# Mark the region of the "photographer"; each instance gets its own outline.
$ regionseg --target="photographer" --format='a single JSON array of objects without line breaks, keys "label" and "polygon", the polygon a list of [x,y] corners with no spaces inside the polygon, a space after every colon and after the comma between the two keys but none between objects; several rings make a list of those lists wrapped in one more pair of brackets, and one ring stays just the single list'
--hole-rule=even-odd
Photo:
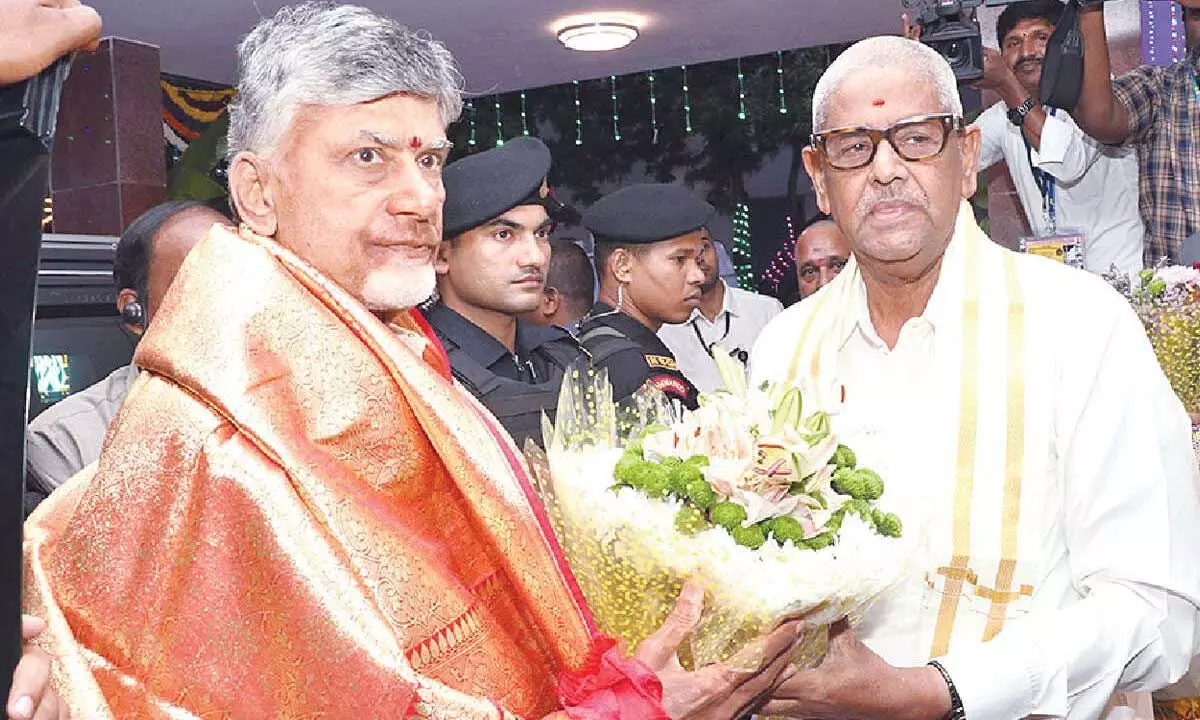
[{"label": "photographer", "polygon": [[1034,238],[1082,238],[1085,269],[1097,273],[1109,272],[1114,266],[1127,274],[1141,269],[1145,233],[1135,198],[1138,173],[1137,157],[1130,151],[1106,146],[1083,133],[1066,112],[1044,107],[1038,101],[1047,45],[1063,12],[1062,0],[1029,0],[1008,4],[998,19],[996,36],[1002,50],[984,49],[984,75],[973,87],[996,92],[1002,100],[985,110],[973,124],[981,130],[980,168],[985,169],[1003,160],[1007,164]]},{"label": "photographer", "polygon": [[1084,46],[1085,70],[1082,94],[1073,113],[1081,128],[1102,142],[1135,146],[1140,160],[1140,212],[1149,232],[1146,259],[1150,265],[1165,257],[1173,262],[1182,262],[1184,239],[1200,231],[1200,150],[1197,146],[1200,129],[1200,0],[1176,0],[1183,12],[1188,51],[1186,58],[1166,67],[1144,65],[1112,81],[1102,3],[1087,0],[1080,11],[1080,27]]}]

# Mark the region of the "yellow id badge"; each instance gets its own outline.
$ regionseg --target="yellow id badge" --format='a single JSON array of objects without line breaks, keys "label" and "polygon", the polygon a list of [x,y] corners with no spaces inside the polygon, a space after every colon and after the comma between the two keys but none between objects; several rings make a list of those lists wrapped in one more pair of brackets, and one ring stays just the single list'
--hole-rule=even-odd
[{"label": "yellow id badge", "polygon": [[1020,239],[1020,251],[1030,254],[1043,256],[1079,269],[1084,269],[1084,262],[1085,250],[1083,232],[1071,229],[1061,229],[1057,234],[1041,237],[1025,237]]}]

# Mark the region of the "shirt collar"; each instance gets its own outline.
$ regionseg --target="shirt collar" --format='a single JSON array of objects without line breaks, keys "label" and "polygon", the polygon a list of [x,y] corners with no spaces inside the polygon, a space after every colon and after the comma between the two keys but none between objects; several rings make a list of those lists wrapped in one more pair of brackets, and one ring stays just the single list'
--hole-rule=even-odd
[{"label": "shirt collar", "polygon": [[[462,350],[471,358],[485,367],[489,367],[498,360],[507,355],[511,355],[503,344],[472,322],[443,303],[439,302],[432,306],[425,315],[438,334]],[[521,329],[518,322],[518,347]]]},{"label": "shirt collar", "polygon": [[[739,304],[734,292],[722,278],[717,280],[724,289],[722,307],[714,319],[714,323],[724,315],[727,314],[734,317],[738,317],[740,313]],[[695,308],[692,313],[688,322],[692,322],[698,318],[702,318],[707,322],[699,308]]]},{"label": "shirt collar", "polygon": [[[965,223],[970,221],[964,213],[972,212],[968,207],[960,212],[953,237],[944,252],[937,282],[924,310],[919,317],[930,326],[935,333],[952,322],[961,306],[965,271],[963,247],[966,231]],[[860,268],[856,266],[854,270],[852,294],[851,321],[845,324],[840,347],[844,347],[854,332],[861,332],[866,340],[874,346],[883,347],[884,343],[877,333],[871,320],[865,284]]]}]

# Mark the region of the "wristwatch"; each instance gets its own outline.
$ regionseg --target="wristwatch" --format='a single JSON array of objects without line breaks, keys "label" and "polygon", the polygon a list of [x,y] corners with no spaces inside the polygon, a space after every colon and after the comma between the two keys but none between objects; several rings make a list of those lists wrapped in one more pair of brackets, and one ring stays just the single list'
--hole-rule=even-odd
[{"label": "wristwatch", "polygon": [[931,660],[927,664],[936,669],[942,676],[947,685],[951,701],[951,710],[942,720],[966,720],[965,709],[960,696],[955,685],[946,669],[937,660]]},{"label": "wristwatch", "polygon": [[1034,107],[1034,101],[1032,97],[1028,97],[1024,102],[1008,111],[1007,116],[1010,122],[1014,125],[1019,128],[1023,126],[1025,119]]}]

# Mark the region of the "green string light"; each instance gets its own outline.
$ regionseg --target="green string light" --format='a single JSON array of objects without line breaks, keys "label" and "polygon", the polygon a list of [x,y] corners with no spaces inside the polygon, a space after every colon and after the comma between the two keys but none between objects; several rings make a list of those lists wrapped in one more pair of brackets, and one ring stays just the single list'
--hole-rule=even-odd
[{"label": "green string light", "polygon": [[476,124],[475,107],[473,101],[467,101],[466,106],[468,117],[469,131],[468,146],[473,148],[477,145],[476,132]]},{"label": "green string light", "polygon": [[777,51],[777,68],[778,88],[779,114],[787,114],[788,112],[785,93],[784,82],[783,51]]},{"label": "green string light", "polygon": [[618,141],[622,140],[619,125],[619,111],[616,87],[616,75],[610,75],[610,82],[612,109],[612,118],[613,134],[614,140]]},{"label": "green string light", "polygon": [[752,246],[749,207],[744,203],[737,203],[732,219],[733,225],[733,234],[732,251],[735,271],[739,281],[739,285],[744,288],[753,288],[754,282],[752,260]]},{"label": "green string light", "polygon": [[655,75],[651,71],[648,75],[650,98],[650,113],[652,132],[652,144],[657,144],[658,136],[657,117],[656,112]]},{"label": "green string light", "polygon": [[738,98],[739,103],[738,120],[746,120],[747,116],[745,101],[744,80],[744,75],[740,57],[736,62],[737,68]]},{"label": "green string light", "polygon": [[682,64],[681,68],[683,75],[683,81],[682,86],[685,122],[685,131],[690,134],[693,130],[691,119],[691,111],[689,89],[687,75],[687,66]]},{"label": "green string light", "polygon": [[577,80],[573,81],[574,91],[575,119],[576,134],[575,145],[579,146],[583,144],[582,122],[581,111],[580,88],[580,82]]},{"label": "green string light", "polygon": [[496,147],[502,147],[505,143],[503,138],[502,115],[501,103],[498,95],[496,97],[494,103],[496,118],[496,130],[497,136],[496,143]]},{"label": "green string light", "polygon": [[520,95],[521,109],[521,120],[522,132],[524,136],[529,136],[529,133],[527,125],[527,118],[526,95],[525,91],[521,91]]}]

